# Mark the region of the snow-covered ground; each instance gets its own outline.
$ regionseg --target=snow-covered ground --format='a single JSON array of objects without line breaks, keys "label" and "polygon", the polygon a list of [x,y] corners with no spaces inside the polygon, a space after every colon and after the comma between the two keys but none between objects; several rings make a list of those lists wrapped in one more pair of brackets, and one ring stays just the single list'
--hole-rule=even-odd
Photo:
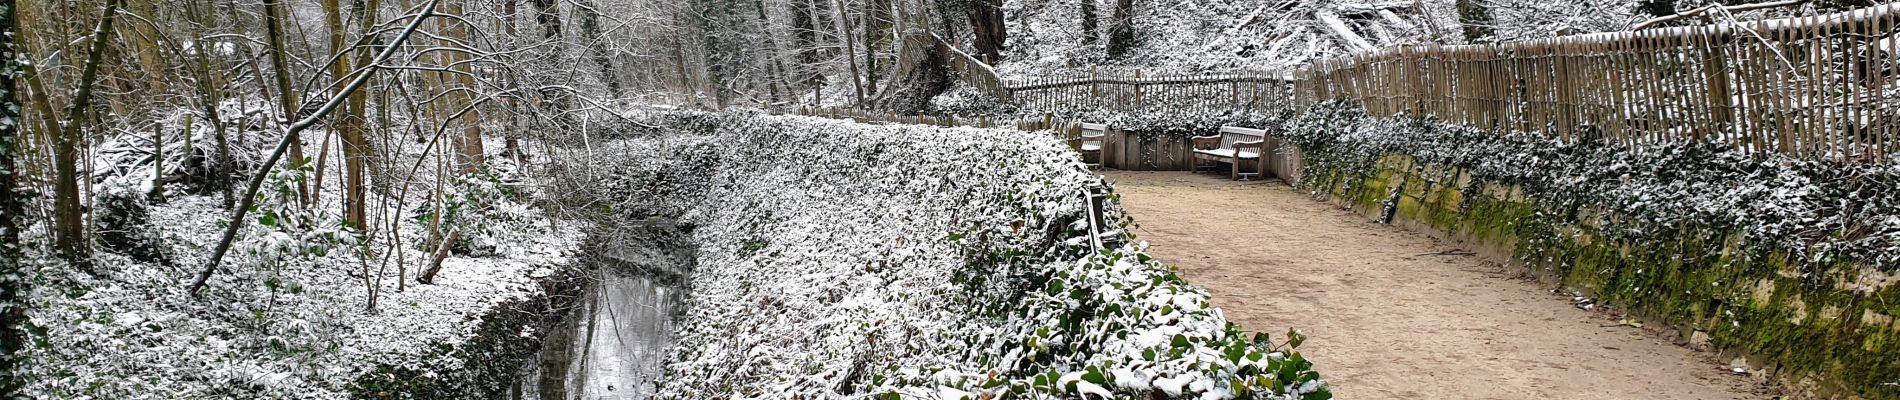
[{"label": "snow-covered ground", "polygon": [[[867,397],[894,394],[924,398],[976,398],[1037,394],[1115,398],[1160,393],[1182,398],[1326,398],[1326,390],[1309,363],[1289,351],[1301,338],[1249,337],[1208,305],[1206,292],[1178,279],[1171,269],[1145,255],[1140,244],[1096,252],[1087,241],[1085,190],[1104,184],[1048,133],[900,125],[866,125],[826,119],[735,114],[675,115],[658,118],[683,135],[597,146],[617,159],[575,173],[612,179],[600,197],[623,193],[617,204],[627,212],[675,215],[692,226],[699,259],[661,393],[670,398],[746,397],[779,398]],[[1110,206],[1110,222],[1121,214]]]},{"label": "snow-covered ground", "polygon": [[[416,219],[429,209],[429,168],[415,179],[404,203],[394,193],[370,192],[371,216],[401,213],[400,246],[392,247],[387,229],[375,228],[367,245],[355,245],[359,232],[341,229],[335,171],[319,196],[327,201],[301,208],[287,189],[299,173],[281,172],[269,182],[233,249],[200,298],[187,293],[189,284],[203,266],[229,218],[218,196],[193,194],[190,185],[168,184],[168,202],[147,203],[153,166],[135,150],[150,145],[150,136],[128,135],[101,144],[102,151],[94,175],[100,219],[114,218],[114,202],[137,205],[147,216],[126,220],[122,232],[101,232],[92,272],[45,262],[30,297],[30,314],[39,345],[26,351],[29,398],[345,398],[353,382],[381,366],[452,375],[465,366],[459,348],[483,323],[482,316],[499,304],[533,297],[543,291],[538,280],[561,273],[573,257],[585,226],[556,221],[512,195],[517,175],[507,160],[494,160],[492,174],[468,175],[449,183],[448,202],[461,210],[452,224],[465,228],[468,252],[449,257],[431,285],[413,281],[432,256],[423,246],[429,224]],[[240,159],[256,159],[268,131],[232,132],[245,137],[245,146],[236,146]],[[167,138],[170,165],[184,166],[184,138]],[[199,150],[211,148],[212,131],[202,122],[193,127]],[[395,161],[406,167],[422,152],[411,143]],[[113,250],[129,243],[152,243],[150,250]],[[163,121],[169,130],[187,126],[175,118]],[[102,222],[95,229],[114,229]]]}]

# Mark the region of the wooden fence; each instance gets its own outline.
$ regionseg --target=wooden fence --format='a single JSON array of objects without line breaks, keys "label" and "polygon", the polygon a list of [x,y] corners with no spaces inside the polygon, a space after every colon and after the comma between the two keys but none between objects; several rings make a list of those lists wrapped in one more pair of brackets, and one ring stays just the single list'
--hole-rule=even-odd
[{"label": "wooden fence", "polygon": [[1141,69],[1125,70],[1092,69],[1061,76],[1021,79],[1004,79],[993,68],[938,37],[937,45],[945,53],[953,75],[963,83],[1027,110],[1063,113],[1080,110],[1132,110],[1152,107],[1187,113],[1242,109],[1264,109],[1285,103],[1292,93],[1293,83],[1290,76],[1282,72],[1253,72],[1216,75],[1146,75]]},{"label": "wooden fence", "polygon": [[1144,75],[1144,70],[1135,70],[1078,72],[1068,76],[1039,78],[1010,81],[1006,86],[1013,102],[1024,109],[1065,111],[1105,109],[1114,110],[1163,109],[1173,112],[1190,113],[1206,113],[1229,110],[1262,110],[1285,105],[1292,92],[1294,82],[1286,74],[1275,72],[1256,72],[1200,76],[1164,76]]},{"label": "wooden fence", "polygon": [[822,117],[837,119],[850,119],[860,123],[889,123],[930,125],[946,127],[964,127],[1014,129],[1025,131],[1039,131],[1059,128],[1066,133],[1074,129],[1073,122],[1047,114],[1041,117],[1028,117],[997,119],[986,117],[961,118],[952,116],[912,115],[902,115],[870,111],[847,107],[799,107],[794,109],[787,110],[787,114]]},{"label": "wooden fence", "polygon": [[1895,37],[1900,5],[1887,4],[1835,14],[1745,23],[1605,33],[1489,45],[1400,47],[1321,62],[1295,74],[1297,105],[1341,98],[1358,102],[1377,115],[1435,115],[1450,122],[1510,132],[1537,132],[1569,138],[1596,131],[1609,140],[1634,145],[1664,142],[1713,141],[1732,145],[1757,155],[1777,152],[1797,157],[1869,161],[1895,152],[1900,128],[1900,38]]}]

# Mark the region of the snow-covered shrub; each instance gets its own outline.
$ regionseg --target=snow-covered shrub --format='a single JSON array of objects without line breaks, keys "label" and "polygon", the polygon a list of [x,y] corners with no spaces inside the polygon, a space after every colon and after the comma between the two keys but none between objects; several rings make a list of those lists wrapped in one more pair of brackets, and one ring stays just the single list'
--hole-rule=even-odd
[{"label": "snow-covered shrub", "polygon": [[131,258],[169,265],[170,259],[155,226],[151,226],[149,219],[149,203],[147,193],[141,191],[138,185],[131,184],[122,179],[112,179],[99,187],[94,199],[96,221],[94,227],[99,243],[105,250],[121,254]]},{"label": "snow-covered shrub", "polygon": [[307,176],[307,168],[293,168],[276,171],[266,178],[264,189],[258,192],[262,199],[254,203],[250,215],[255,217],[256,225],[250,225],[251,232],[234,246],[257,266],[269,268],[282,263],[327,256],[331,251],[340,249],[352,251],[358,243],[356,234],[342,224],[334,214],[321,209],[306,207],[300,198],[299,185]]},{"label": "snow-covered shrub", "polygon": [[[455,253],[479,256],[492,255],[499,246],[543,233],[529,222],[540,217],[527,204],[517,200],[521,195],[514,185],[505,182],[503,176],[487,168],[483,168],[455,177],[444,195],[445,201],[441,210],[441,232],[459,231],[459,239],[452,246]],[[437,224],[434,208],[416,215],[416,220],[425,225]],[[423,250],[433,250],[436,243],[421,243]]]},{"label": "snow-covered shrub", "polygon": [[[1329,393],[1309,364],[1292,350],[1300,338],[1275,343],[1262,336],[1248,337],[1207,303],[1207,295],[1133,245],[1097,252],[1088,244],[1084,192],[1103,183],[1050,133],[902,125],[868,125],[821,119],[722,114],[685,117],[716,124],[703,139],[616,145],[620,164],[603,188],[632,188],[629,213],[679,212],[675,217],[692,226],[699,251],[686,308],[660,389],[665,398],[756,397],[826,397],[1033,398],[1037,397],[1326,398]],[[686,184],[651,184],[657,175],[686,179]],[[669,167],[698,165],[701,172],[678,174]],[[654,194],[655,186],[689,193]],[[1109,209],[1106,218],[1120,220],[1120,210]]]}]

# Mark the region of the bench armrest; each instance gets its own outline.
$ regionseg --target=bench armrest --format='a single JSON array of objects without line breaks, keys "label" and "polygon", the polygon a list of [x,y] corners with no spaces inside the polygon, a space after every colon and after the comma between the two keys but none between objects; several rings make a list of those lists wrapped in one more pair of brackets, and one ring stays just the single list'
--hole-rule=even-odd
[{"label": "bench armrest", "polygon": [[1249,148],[1247,147],[1264,149],[1265,145],[1265,140],[1260,140],[1258,141],[1244,141],[1234,142],[1233,145],[1236,149],[1241,148]]}]

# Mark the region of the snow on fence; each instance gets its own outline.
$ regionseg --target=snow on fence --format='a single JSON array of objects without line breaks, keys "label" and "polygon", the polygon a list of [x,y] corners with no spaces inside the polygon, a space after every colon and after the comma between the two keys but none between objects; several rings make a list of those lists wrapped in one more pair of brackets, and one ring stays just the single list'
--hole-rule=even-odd
[{"label": "snow on fence", "polygon": [[959,118],[955,116],[913,115],[903,115],[872,111],[848,107],[798,107],[787,112],[796,115],[824,117],[835,119],[849,119],[862,123],[890,123],[928,125],[947,127],[1002,128],[1012,128],[1024,131],[1036,131],[1072,125],[1067,121],[1049,114],[1039,117],[1025,117],[992,119],[986,116]]},{"label": "snow on fence", "polygon": [[1265,109],[1275,100],[1289,97],[1292,89],[1291,77],[1281,72],[1251,72],[1215,75],[1197,75],[1145,76],[1142,70],[1110,70],[1094,69],[1063,76],[1020,79],[1004,79],[990,66],[937,37],[937,43],[949,55],[948,64],[957,79],[970,86],[1028,109],[1041,110],[1096,109],[1130,110],[1153,106],[1171,107],[1184,112],[1208,112],[1238,109]]},{"label": "snow on fence", "polygon": [[1252,72],[1199,76],[1152,76],[1139,69],[1112,71],[1092,69],[1066,76],[1037,78],[1011,81],[1006,87],[1015,103],[1027,109],[1054,110],[1075,108],[1133,110],[1154,107],[1164,107],[1184,113],[1206,113],[1229,110],[1255,110],[1266,109],[1291,95],[1293,80],[1281,72]]},{"label": "snow on fence", "polygon": [[1487,45],[1405,46],[1320,62],[1296,73],[1296,103],[1303,106],[1334,99],[1355,100],[1377,115],[1434,115],[1449,122],[1502,131],[1535,132],[1569,138],[1598,133],[1610,141],[1631,145],[1692,141],[1725,143],[1759,156],[1774,152],[1791,156],[1848,161],[1870,161],[1896,152],[1896,119],[1900,119],[1900,65],[1895,64],[1900,42],[1894,38],[1900,18],[1900,5],[1888,4],[1840,13],[1788,19],[1593,34]]}]

